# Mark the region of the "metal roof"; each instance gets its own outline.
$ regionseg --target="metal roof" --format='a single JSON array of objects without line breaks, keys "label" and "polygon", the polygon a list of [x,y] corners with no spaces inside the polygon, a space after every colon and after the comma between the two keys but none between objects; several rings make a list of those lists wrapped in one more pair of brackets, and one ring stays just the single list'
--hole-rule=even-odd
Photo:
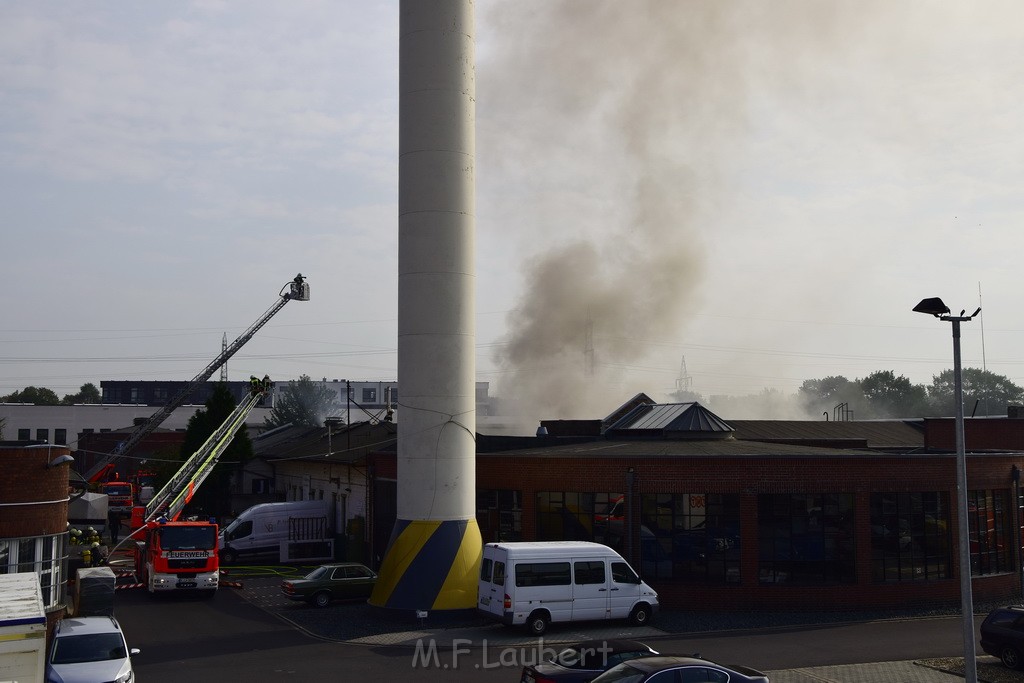
[{"label": "metal roof", "polygon": [[618,436],[659,434],[663,436],[721,438],[729,435],[733,430],[729,424],[696,402],[665,404],[647,404],[638,406],[609,427],[606,433],[613,433]]}]

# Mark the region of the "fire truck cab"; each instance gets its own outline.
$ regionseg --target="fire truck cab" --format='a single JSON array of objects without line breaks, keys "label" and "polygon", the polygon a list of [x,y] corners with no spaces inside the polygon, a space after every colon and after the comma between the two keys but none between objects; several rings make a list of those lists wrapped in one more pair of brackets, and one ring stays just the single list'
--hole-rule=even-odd
[{"label": "fire truck cab", "polygon": [[145,529],[137,543],[136,572],[151,594],[168,591],[192,590],[200,592],[207,597],[214,596],[219,583],[218,538],[218,525],[210,521],[167,521],[165,517],[145,524]]}]

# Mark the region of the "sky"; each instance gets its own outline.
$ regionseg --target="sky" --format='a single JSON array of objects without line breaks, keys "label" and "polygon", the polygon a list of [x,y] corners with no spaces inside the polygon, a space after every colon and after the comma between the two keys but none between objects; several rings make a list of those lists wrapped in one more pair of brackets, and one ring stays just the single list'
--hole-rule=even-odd
[{"label": "sky", "polygon": [[[1024,383],[1024,308],[1017,303],[1024,232],[1024,134],[1024,6],[1019,3],[701,0],[477,0],[476,5],[476,378],[531,419],[601,417],[640,390],[661,401],[682,387],[706,397],[794,394],[805,380],[839,374],[853,380],[884,369],[923,385],[952,365],[951,325],[910,311],[923,298],[940,296],[954,311],[984,309],[962,332],[963,362]],[[32,385],[71,395],[86,381],[191,379],[264,312],[297,272],[309,278],[311,301],[288,303],[228,364],[228,378],[394,380],[397,364],[398,2],[365,0],[108,2],[0,2],[0,195],[5,295],[0,325],[0,396]]]}]

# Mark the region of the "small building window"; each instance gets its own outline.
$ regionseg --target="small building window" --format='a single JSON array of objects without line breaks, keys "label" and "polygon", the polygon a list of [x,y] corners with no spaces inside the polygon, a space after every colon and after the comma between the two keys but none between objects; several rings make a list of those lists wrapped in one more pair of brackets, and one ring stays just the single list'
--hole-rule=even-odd
[{"label": "small building window", "polygon": [[27,428],[18,428],[18,440],[22,441],[26,441],[31,439],[31,430]]},{"label": "small building window", "polygon": [[36,429],[36,439],[40,441],[48,441],[49,437],[49,429]]},{"label": "small building window", "polygon": [[376,403],[377,399],[377,392],[376,388],[362,388],[362,403]]},{"label": "small building window", "polygon": [[54,430],[54,443],[58,445],[67,445],[67,430],[58,428]]}]

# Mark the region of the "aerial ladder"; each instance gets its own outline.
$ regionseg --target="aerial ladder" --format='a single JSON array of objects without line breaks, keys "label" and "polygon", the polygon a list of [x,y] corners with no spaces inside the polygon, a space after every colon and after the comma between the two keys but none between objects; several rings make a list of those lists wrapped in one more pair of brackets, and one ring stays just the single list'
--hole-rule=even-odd
[{"label": "aerial ladder", "polygon": [[[131,564],[138,585],[146,587],[152,593],[193,589],[210,598],[219,585],[218,526],[213,519],[181,519],[182,512],[195,493],[213,470],[249,415],[270,389],[269,380],[254,385],[249,395],[185,462],[163,488],[144,506],[135,506],[131,521],[132,532],[110,552],[109,563],[121,568]],[[131,558],[118,557],[114,554],[126,543],[132,546]]]},{"label": "aerial ladder", "polygon": [[126,455],[178,408],[183,404],[199,385],[205,382],[266,324],[290,300],[308,301],[310,296],[309,285],[300,272],[294,279],[283,286],[278,296],[278,300],[231,344],[223,349],[221,353],[164,406],[136,428],[125,441],[121,442],[113,452],[98,459],[83,477],[88,482],[94,482],[106,471],[112,470],[114,461]]},{"label": "aerial ladder", "polygon": [[246,398],[212,434],[196,452],[189,457],[177,472],[160,491],[156,493],[143,509],[141,522],[143,524],[154,521],[162,517],[170,521],[178,520],[185,505],[190,502],[195,492],[210,474],[239,429],[243,426],[248,415],[259,403],[270,386],[265,386],[259,391],[253,391]]}]

